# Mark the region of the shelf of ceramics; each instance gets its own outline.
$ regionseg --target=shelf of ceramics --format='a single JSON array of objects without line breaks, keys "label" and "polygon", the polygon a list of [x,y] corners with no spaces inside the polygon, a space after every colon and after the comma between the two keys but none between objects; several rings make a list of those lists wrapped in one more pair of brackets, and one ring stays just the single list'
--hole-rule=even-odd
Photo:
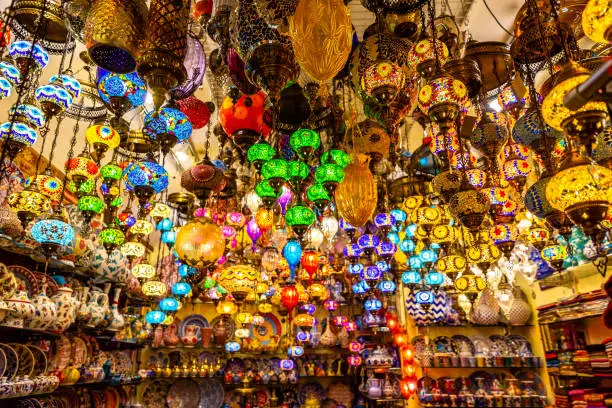
[{"label": "shelf of ceramics", "polygon": [[[541,290],[552,288],[558,286],[573,286],[574,282],[598,274],[605,276],[609,268],[612,267],[612,254],[607,255],[605,261],[603,258],[594,260],[596,262],[587,262],[578,266],[574,266],[539,280],[538,283]],[[595,265],[598,263],[599,267]]]},{"label": "shelf of ceramics", "polygon": [[545,325],[557,324],[562,323],[568,323],[580,321],[584,321],[586,319],[600,318],[604,313],[599,311],[597,312],[588,313],[577,315],[571,315],[563,317],[560,317],[554,320],[545,320],[540,322],[540,324]]}]

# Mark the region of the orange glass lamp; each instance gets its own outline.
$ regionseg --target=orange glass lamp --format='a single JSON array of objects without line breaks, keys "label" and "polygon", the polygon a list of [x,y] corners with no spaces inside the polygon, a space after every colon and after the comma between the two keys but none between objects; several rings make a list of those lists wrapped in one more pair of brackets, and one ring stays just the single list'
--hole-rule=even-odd
[{"label": "orange glass lamp", "polygon": [[315,276],[320,264],[319,256],[318,252],[310,249],[306,249],[302,255],[300,262],[301,266],[307,273],[309,278],[309,282],[312,283],[312,281]]},{"label": "orange glass lamp", "polygon": [[408,364],[413,362],[414,358],[414,350],[410,345],[406,345],[401,348],[401,356],[403,363],[404,363]]},{"label": "orange glass lamp", "polygon": [[415,375],[411,377],[407,377],[400,380],[400,391],[404,399],[408,399],[417,392],[417,380]]},{"label": "orange glass lamp", "polygon": [[260,279],[260,274],[258,270],[248,265],[232,265],[222,270],[217,280],[217,283],[231,294],[237,302],[242,302],[249,294],[254,292]]},{"label": "orange glass lamp", "polygon": [[416,366],[412,363],[404,363],[403,367],[402,368],[402,374],[407,377],[410,377],[416,374]]},{"label": "orange glass lamp", "polygon": [[394,343],[397,347],[401,347],[407,345],[409,342],[409,337],[405,330],[404,330],[394,333],[393,337]]},{"label": "orange glass lamp", "polygon": [[281,303],[288,309],[289,313],[298,305],[300,295],[295,285],[289,285],[282,288],[281,293]]},{"label": "orange glass lamp", "polygon": [[262,232],[264,234],[271,229],[274,224],[274,211],[270,210],[263,207],[260,207],[257,212],[255,216],[255,220],[258,226]]},{"label": "orange glass lamp", "polygon": [[293,324],[297,327],[301,328],[304,331],[310,331],[314,325],[315,320],[314,316],[305,313],[301,313],[296,316],[293,320]]},{"label": "orange glass lamp", "polygon": [[612,43],[612,5],[609,0],[590,0],[582,11],[582,28],[586,36],[597,43]]},{"label": "orange glass lamp", "polygon": [[399,322],[395,314],[391,313],[387,313],[386,318],[386,324],[389,329],[391,332],[395,332],[400,326],[399,327]]},{"label": "orange glass lamp", "polygon": [[235,314],[237,311],[237,307],[235,303],[229,300],[223,300],[225,301],[221,301],[217,304],[216,309],[217,313],[224,316],[229,316]]}]

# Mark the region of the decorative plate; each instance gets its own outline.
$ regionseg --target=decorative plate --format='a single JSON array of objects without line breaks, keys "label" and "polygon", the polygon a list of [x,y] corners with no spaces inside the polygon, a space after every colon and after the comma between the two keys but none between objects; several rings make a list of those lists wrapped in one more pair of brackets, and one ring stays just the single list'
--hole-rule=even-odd
[{"label": "decorative plate", "polygon": [[148,363],[148,367],[152,369],[158,366],[162,367],[162,368],[166,366],[169,362],[168,356],[165,352],[159,351],[158,352],[154,352],[149,356]]},{"label": "decorative plate", "polygon": [[18,286],[22,286],[27,293],[30,298],[35,294],[40,293],[39,283],[34,273],[28,269],[22,266],[18,265],[12,265],[7,267],[14,275],[18,282]]},{"label": "decorative plate", "polygon": [[58,290],[58,286],[55,280],[51,276],[44,273],[38,272],[32,272],[36,278],[38,283],[39,283],[38,288],[39,286],[39,292],[33,295],[38,295],[42,290],[44,284],[47,287],[46,294],[49,298],[53,296]]},{"label": "decorative plate", "polygon": [[445,394],[456,395],[458,390],[457,389],[457,384],[454,378],[446,377],[442,377],[438,379],[439,386],[441,391]]},{"label": "decorative plate", "polygon": [[[227,325],[228,336],[225,342],[232,341],[234,334],[236,330],[236,325],[233,319],[225,319],[224,323]],[[213,329],[213,334],[215,333],[217,325],[218,325],[223,317],[221,316],[217,316],[211,321],[210,325]]]},{"label": "decorative plate", "polygon": [[[200,329],[210,327],[208,320],[204,316],[198,314],[194,314],[187,316],[183,319],[179,325],[178,330],[178,335],[181,339],[185,334],[186,327],[189,325],[194,325],[200,327]],[[198,335],[198,338],[197,342],[200,343],[202,339],[202,335],[201,330]]]},{"label": "decorative plate", "polygon": [[170,387],[166,400],[168,408],[198,408],[200,401],[200,390],[197,383],[188,379],[182,379],[177,381]]},{"label": "decorative plate", "polygon": [[483,336],[479,335],[475,335],[470,338],[475,348],[475,356],[490,356],[491,348],[491,343],[489,339]]},{"label": "decorative plate", "polygon": [[17,375],[19,366],[19,356],[15,349],[6,344],[0,343],[0,348],[4,352],[6,359],[6,366],[4,374],[4,377],[6,377],[10,380],[14,378]]},{"label": "decorative plate", "polygon": [[71,360],[76,367],[79,367],[87,362],[88,358],[88,351],[87,344],[84,339],[78,336],[72,338]]},{"label": "decorative plate", "polygon": [[218,408],[222,406],[224,395],[224,391],[223,387],[220,383],[212,382],[202,382],[199,384],[200,392],[199,408]]},{"label": "decorative plate", "polygon": [[495,376],[492,374],[485,371],[477,371],[468,376],[471,383],[470,387],[471,391],[475,393],[479,388],[479,381],[478,379],[482,378],[482,384],[487,394],[489,394],[494,380],[495,380]]},{"label": "decorative plate", "polygon": [[512,356],[527,357],[532,357],[533,355],[532,348],[530,343],[524,336],[514,334],[507,336],[507,340],[510,350]]},{"label": "decorative plate", "polygon": [[61,335],[54,343],[54,355],[53,360],[52,369],[57,369],[60,371],[62,371],[68,366],[72,352],[72,345],[69,338],[63,335]]},{"label": "decorative plate", "polygon": [[274,314],[270,313],[263,314],[264,322],[262,326],[256,326],[251,324],[249,328],[252,338],[256,338],[260,343],[264,347],[268,345],[274,336],[278,336],[279,339],[282,332],[282,328],[281,323],[278,318]]},{"label": "decorative plate", "polygon": [[428,376],[425,376],[420,378],[417,382],[417,383],[419,390],[423,390],[426,394],[431,392],[434,388],[437,388],[438,382],[437,384],[437,380],[433,378]]},{"label": "decorative plate", "polygon": [[499,357],[505,357],[510,355],[510,349],[507,340],[506,336],[496,335],[491,335],[489,338],[491,342],[491,352],[490,356]]},{"label": "decorative plate", "polygon": [[434,346],[434,352],[437,353],[454,354],[456,347],[453,342],[449,337],[444,336],[440,336],[435,338],[433,342]]},{"label": "decorative plate", "polygon": [[119,408],[121,402],[121,398],[119,393],[116,388],[112,387],[109,387],[104,390],[104,399],[105,403],[104,408]]},{"label": "decorative plate", "polygon": [[351,386],[343,382],[334,382],[328,386],[327,391],[327,398],[330,398],[336,401],[337,404],[347,407],[353,406],[354,394],[351,389]]},{"label": "decorative plate", "polygon": [[536,372],[532,371],[525,370],[518,373],[516,377],[519,380],[518,385],[522,392],[527,388],[525,382],[533,382],[532,388],[536,393],[536,394],[541,396],[546,394],[546,389],[542,380],[540,376]]},{"label": "decorative plate", "polygon": [[19,361],[17,375],[21,377],[28,376],[26,377],[31,377],[34,370],[36,364],[35,359],[33,354],[28,347],[22,344],[14,343],[9,343],[8,346],[12,347],[16,351],[18,355]]},{"label": "decorative plate", "polygon": [[170,384],[165,381],[161,380],[154,380],[149,383],[146,388],[143,394],[143,405],[146,407],[166,407],[166,397],[169,392]]},{"label": "decorative plate", "polygon": [[415,336],[412,340],[412,344],[415,351],[415,355],[416,359],[422,362],[429,357],[431,357],[431,350],[426,338],[420,334],[419,336]]},{"label": "decorative plate", "polygon": [[321,384],[317,382],[310,382],[303,385],[300,389],[298,395],[298,400],[300,404],[305,404],[305,403],[309,396],[314,395],[320,403],[326,398],[326,394],[325,390]]},{"label": "decorative plate", "polygon": [[244,370],[244,363],[242,359],[233,357],[235,358],[230,358],[227,362],[224,369],[225,372],[231,372],[235,373]]},{"label": "decorative plate", "polygon": [[0,349],[0,377],[3,377],[7,366],[7,359],[6,355],[2,349]]},{"label": "decorative plate", "polygon": [[455,381],[455,388],[457,389],[458,394],[462,391],[464,384],[466,389],[469,392],[471,385],[469,378],[465,377],[458,377]]},{"label": "decorative plate", "polygon": [[461,335],[453,335],[452,339],[455,346],[455,351],[458,356],[463,357],[469,357],[473,356],[475,352],[475,348],[473,343],[467,336]]},{"label": "decorative plate", "polygon": [[34,357],[35,362],[34,369],[32,376],[44,375],[47,371],[48,364],[46,355],[43,350],[36,346],[28,344],[27,346],[32,353]]}]

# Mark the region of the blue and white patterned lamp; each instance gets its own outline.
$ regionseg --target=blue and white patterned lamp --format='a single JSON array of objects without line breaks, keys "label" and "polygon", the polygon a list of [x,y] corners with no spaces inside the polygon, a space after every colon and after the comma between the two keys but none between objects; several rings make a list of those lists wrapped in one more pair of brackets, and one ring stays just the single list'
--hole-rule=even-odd
[{"label": "blue and white patterned lamp", "polygon": [[31,63],[35,64],[34,68],[43,69],[46,67],[49,62],[49,55],[45,49],[39,45],[28,41],[23,40],[21,41],[16,41],[12,43],[9,49],[9,53],[10,55],[16,63],[21,73],[24,74],[27,69],[27,66]]},{"label": "blue and white patterned lamp", "polygon": [[123,176],[127,191],[134,191],[136,195],[141,203],[147,203],[154,195],[163,191],[168,187],[169,180],[168,173],[164,167],[153,161],[142,161],[130,164],[124,171]]},{"label": "blue and white patterned lamp", "polygon": [[148,311],[145,317],[146,322],[153,326],[154,327],[156,327],[161,324],[165,321],[167,317],[165,313],[159,310],[156,310],[152,311]]},{"label": "blue and white patterned lamp", "polygon": [[41,246],[47,255],[54,256],[63,248],[71,247],[74,245],[75,235],[73,227],[67,223],[55,218],[54,218],[40,220],[33,225],[30,234]]},{"label": "blue and white patterned lamp", "polygon": [[72,104],[73,100],[71,94],[63,87],[53,83],[41,86],[36,90],[35,95],[36,100],[39,102],[43,110],[48,117],[54,116],[68,109]]},{"label": "blue and white patterned lamp", "polygon": [[181,297],[185,297],[189,295],[190,294],[192,290],[191,285],[185,282],[178,282],[173,285],[171,290],[173,295]]},{"label": "blue and white patterned lamp", "polygon": [[144,104],[147,96],[147,90],[145,82],[140,78],[136,72],[125,74],[119,74],[99,69],[98,72],[98,88],[99,94],[104,103],[118,116],[122,116],[125,113],[135,108]]},{"label": "blue and white patterned lamp", "polygon": [[26,147],[34,145],[37,139],[37,132],[24,122],[15,122],[11,124],[11,122],[4,122],[0,127],[0,140],[4,140],[8,143],[6,144],[10,157],[15,157],[17,153],[18,153]]},{"label": "blue and white patterned lamp", "polygon": [[61,86],[70,94],[72,98],[79,98],[82,88],[80,83],[77,79],[70,75],[66,74],[61,75],[54,75],[49,79],[49,83],[54,83]]},{"label": "blue and white patterned lamp", "polygon": [[168,151],[177,143],[187,140],[192,135],[193,127],[188,117],[184,113],[177,109],[169,107],[164,107],[159,112],[153,111],[148,113],[144,120],[144,124],[143,133],[159,143],[164,151]]}]

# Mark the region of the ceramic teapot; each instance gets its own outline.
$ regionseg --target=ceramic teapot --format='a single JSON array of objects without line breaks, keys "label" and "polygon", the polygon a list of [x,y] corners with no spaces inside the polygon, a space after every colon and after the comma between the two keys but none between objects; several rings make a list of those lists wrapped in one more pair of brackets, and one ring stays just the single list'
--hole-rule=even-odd
[{"label": "ceramic teapot", "polygon": [[76,321],[81,324],[85,324],[91,318],[91,314],[88,307],[88,302],[90,299],[90,287],[85,287],[79,289],[76,294],[76,296],[80,304],[75,317]]},{"label": "ceramic teapot", "polygon": [[33,318],[28,324],[28,327],[38,329],[45,329],[49,327],[56,318],[58,313],[57,305],[46,295],[47,285],[45,284],[40,294],[35,297],[32,303],[35,310]]},{"label": "ceramic teapot", "polygon": [[108,305],[108,297],[105,293],[98,291],[92,291],[88,293],[88,301],[85,307],[85,313],[90,316],[85,325],[92,328],[100,326],[104,320],[106,316],[105,312]]},{"label": "ceramic teapot", "polygon": [[33,318],[35,314],[35,310],[30,300],[26,291],[20,288],[20,290],[7,300],[7,306],[10,310],[4,320],[3,325],[8,326],[21,328]]},{"label": "ceramic teapot", "polygon": [[57,316],[55,320],[48,328],[52,330],[65,331],[75,320],[78,308],[81,305],[77,298],[73,296],[73,291],[70,287],[59,287],[56,294],[51,298],[57,307]]},{"label": "ceramic teapot", "polygon": [[194,347],[198,342],[200,336],[200,332],[201,328],[196,325],[187,325],[185,328],[185,333],[181,338],[181,342],[187,347]]},{"label": "ceramic teapot", "polygon": [[368,397],[371,399],[379,399],[382,395],[382,381],[383,380],[372,377],[368,378],[366,385]]},{"label": "ceramic teapot", "polygon": [[393,364],[393,357],[389,353],[386,347],[378,346],[365,360],[366,365],[371,368],[380,368],[391,367]]}]

